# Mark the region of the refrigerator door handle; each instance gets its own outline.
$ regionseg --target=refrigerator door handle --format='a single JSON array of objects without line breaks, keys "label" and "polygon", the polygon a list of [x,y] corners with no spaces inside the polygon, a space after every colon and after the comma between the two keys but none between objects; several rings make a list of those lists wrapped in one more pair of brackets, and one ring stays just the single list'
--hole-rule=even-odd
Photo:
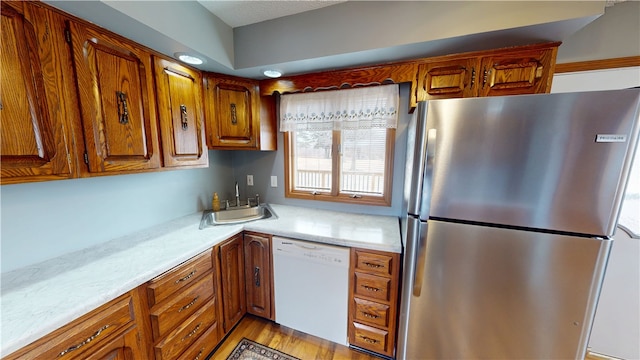
[{"label": "refrigerator door handle", "polygon": [[411,169],[409,173],[411,175],[410,182],[406,184],[409,189],[408,203],[407,213],[414,215],[418,215],[420,210],[422,194],[422,185],[424,170],[426,159],[427,126],[426,121],[426,112],[427,102],[420,102],[416,111],[417,114],[412,121],[415,122],[415,137],[414,141],[410,147],[413,146],[413,156],[409,159],[411,163],[408,168]]},{"label": "refrigerator door handle", "polygon": [[414,231],[415,236],[414,240],[416,245],[414,265],[415,263],[413,282],[413,296],[419,297],[421,293],[423,281],[426,269],[427,245],[427,222],[417,221],[415,223],[417,228]]},{"label": "refrigerator door handle", "polygon": [[436,150],[437,130],[433,128],[428,130],[426,142],[426,158],[422,182],[420,211],[419,212],[419,217],[421,221],[427,221],[429,217],[431,197],[433,177],[433,172]]}]

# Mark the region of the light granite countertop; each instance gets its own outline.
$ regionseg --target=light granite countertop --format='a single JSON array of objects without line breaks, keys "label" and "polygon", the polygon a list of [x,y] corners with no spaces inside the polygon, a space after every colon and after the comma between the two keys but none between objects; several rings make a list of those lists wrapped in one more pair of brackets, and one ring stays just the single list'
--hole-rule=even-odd
[{"label": "light granite countertop", "polygon": [[0,303],[1,315],[1,340],[0,355],[7,355],[157,276],[234,235],[246,230],[323,243],[400,253],[402,249],[398,218],[389,216],[377,216],[337,212],[273,204],[269,204],[278,217],[241,224],[214,226],[199,230],[202,213],[193,214],[95,246],[27,267],[2,274]]}]

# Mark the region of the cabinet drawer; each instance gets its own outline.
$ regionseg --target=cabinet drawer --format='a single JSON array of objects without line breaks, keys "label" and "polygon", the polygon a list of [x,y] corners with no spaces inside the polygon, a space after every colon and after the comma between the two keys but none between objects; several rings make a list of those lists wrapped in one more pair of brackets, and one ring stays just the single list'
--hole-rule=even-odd
[{"label": "cabinet drawer", "polygon": [[216,320],[216,311],[215,300],[212,299],[202,307],[194,314],[172,331],[159,343],[155,347],[156,360],[173,360],[188,347],[196,341]]},{"label": "cabinet drawer", "polygon": [[390,301],[390,291],[391,279],[356,272],[354,284],[355,284],[354,294],[357,296],[362,296],[373,299],[387,302]]},{"label": "cabinet drawer", "polygon": [[378,254],[360,251],[356,249],[355,254],[356,254],[355,269],[359,271],[385,276],[392,276],[392,257],[388,255]]},{"label": "cabinet drawer", "polygon": [[150,315],[153,333],[154,341],[158,340],[179,324],[183,322],[186,318],[195,313],[208,299],[212,297],[214,292],[212,275],[209,273],[187,288],[180,294],[157,306],[151,309]]},{"label": "cabinet drawer", "polygon": [[219,334],[218,322],[215,322],[208,330],[177,359],[180,360],[204,360],[211,353],[218,343],[220,339]]},{"label": "cabinet drawer", "polygon": [[132,296],[128,294],[106,304],[97,310],[63,327],[44,337],[39,341],[28,346],[29,350],[25,352],[15,353],[16,356],[9,356],[10,359],[49,359],[64,360],[80,358],[102,346],[106,340],[113,338],[113,333],[120,333],[123,329],[132,325],[134,321]]},{"label": "cabinet drawer", "polygon": [[354,298],[355,312],[355,318],[357,321],[372,325],[383,327],[388,327],[389,323],[389,306],[387,305],[358,298]]},{"label": "cabinet drawer", "polygon": [[149,307],[153,307],[154,305],[159,303],[173,293],[180,289],[193,283],[200,276],[212,268],[212,251],[206,251],[181,265],[151,280],[147,286],[147,294],[149,303]]},{"label": "cabinet drawer", "polygon": [[350,345],[358,346],[375,352],[382,353],[386,353],[389,342],[389,337],[387,331],[382,330],[362,324],[356,322],[351,325],[353,328],[352,330],[354,335],[352,341],[354,342]]}]

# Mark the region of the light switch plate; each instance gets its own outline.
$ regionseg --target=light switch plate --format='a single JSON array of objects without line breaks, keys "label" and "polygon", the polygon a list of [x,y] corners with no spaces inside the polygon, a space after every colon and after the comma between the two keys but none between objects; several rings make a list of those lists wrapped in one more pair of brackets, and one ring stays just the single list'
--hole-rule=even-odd
[{"label": "light switch plate", "polygon": [[277,176],[271,176],[271,187],[275,187],[279,186],[277,184]]},{"label": "light switch plate", "polygon": [[249,186],[253,186],[254,184],[253,179],[253,175],[247,175],[247,185]]}]

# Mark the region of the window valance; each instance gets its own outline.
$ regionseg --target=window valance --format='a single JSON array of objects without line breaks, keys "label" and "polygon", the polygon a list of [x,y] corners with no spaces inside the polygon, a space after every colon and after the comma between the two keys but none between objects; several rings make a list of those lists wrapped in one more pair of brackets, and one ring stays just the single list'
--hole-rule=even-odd
[{"label": "window valance", "polygon": [[397,128],[399,92],[397,83],[392,85],[374,86],[350,89],[282,95],[280,101],[280,132],[296,131],[352,130],[357,129],[388,128]]}]

